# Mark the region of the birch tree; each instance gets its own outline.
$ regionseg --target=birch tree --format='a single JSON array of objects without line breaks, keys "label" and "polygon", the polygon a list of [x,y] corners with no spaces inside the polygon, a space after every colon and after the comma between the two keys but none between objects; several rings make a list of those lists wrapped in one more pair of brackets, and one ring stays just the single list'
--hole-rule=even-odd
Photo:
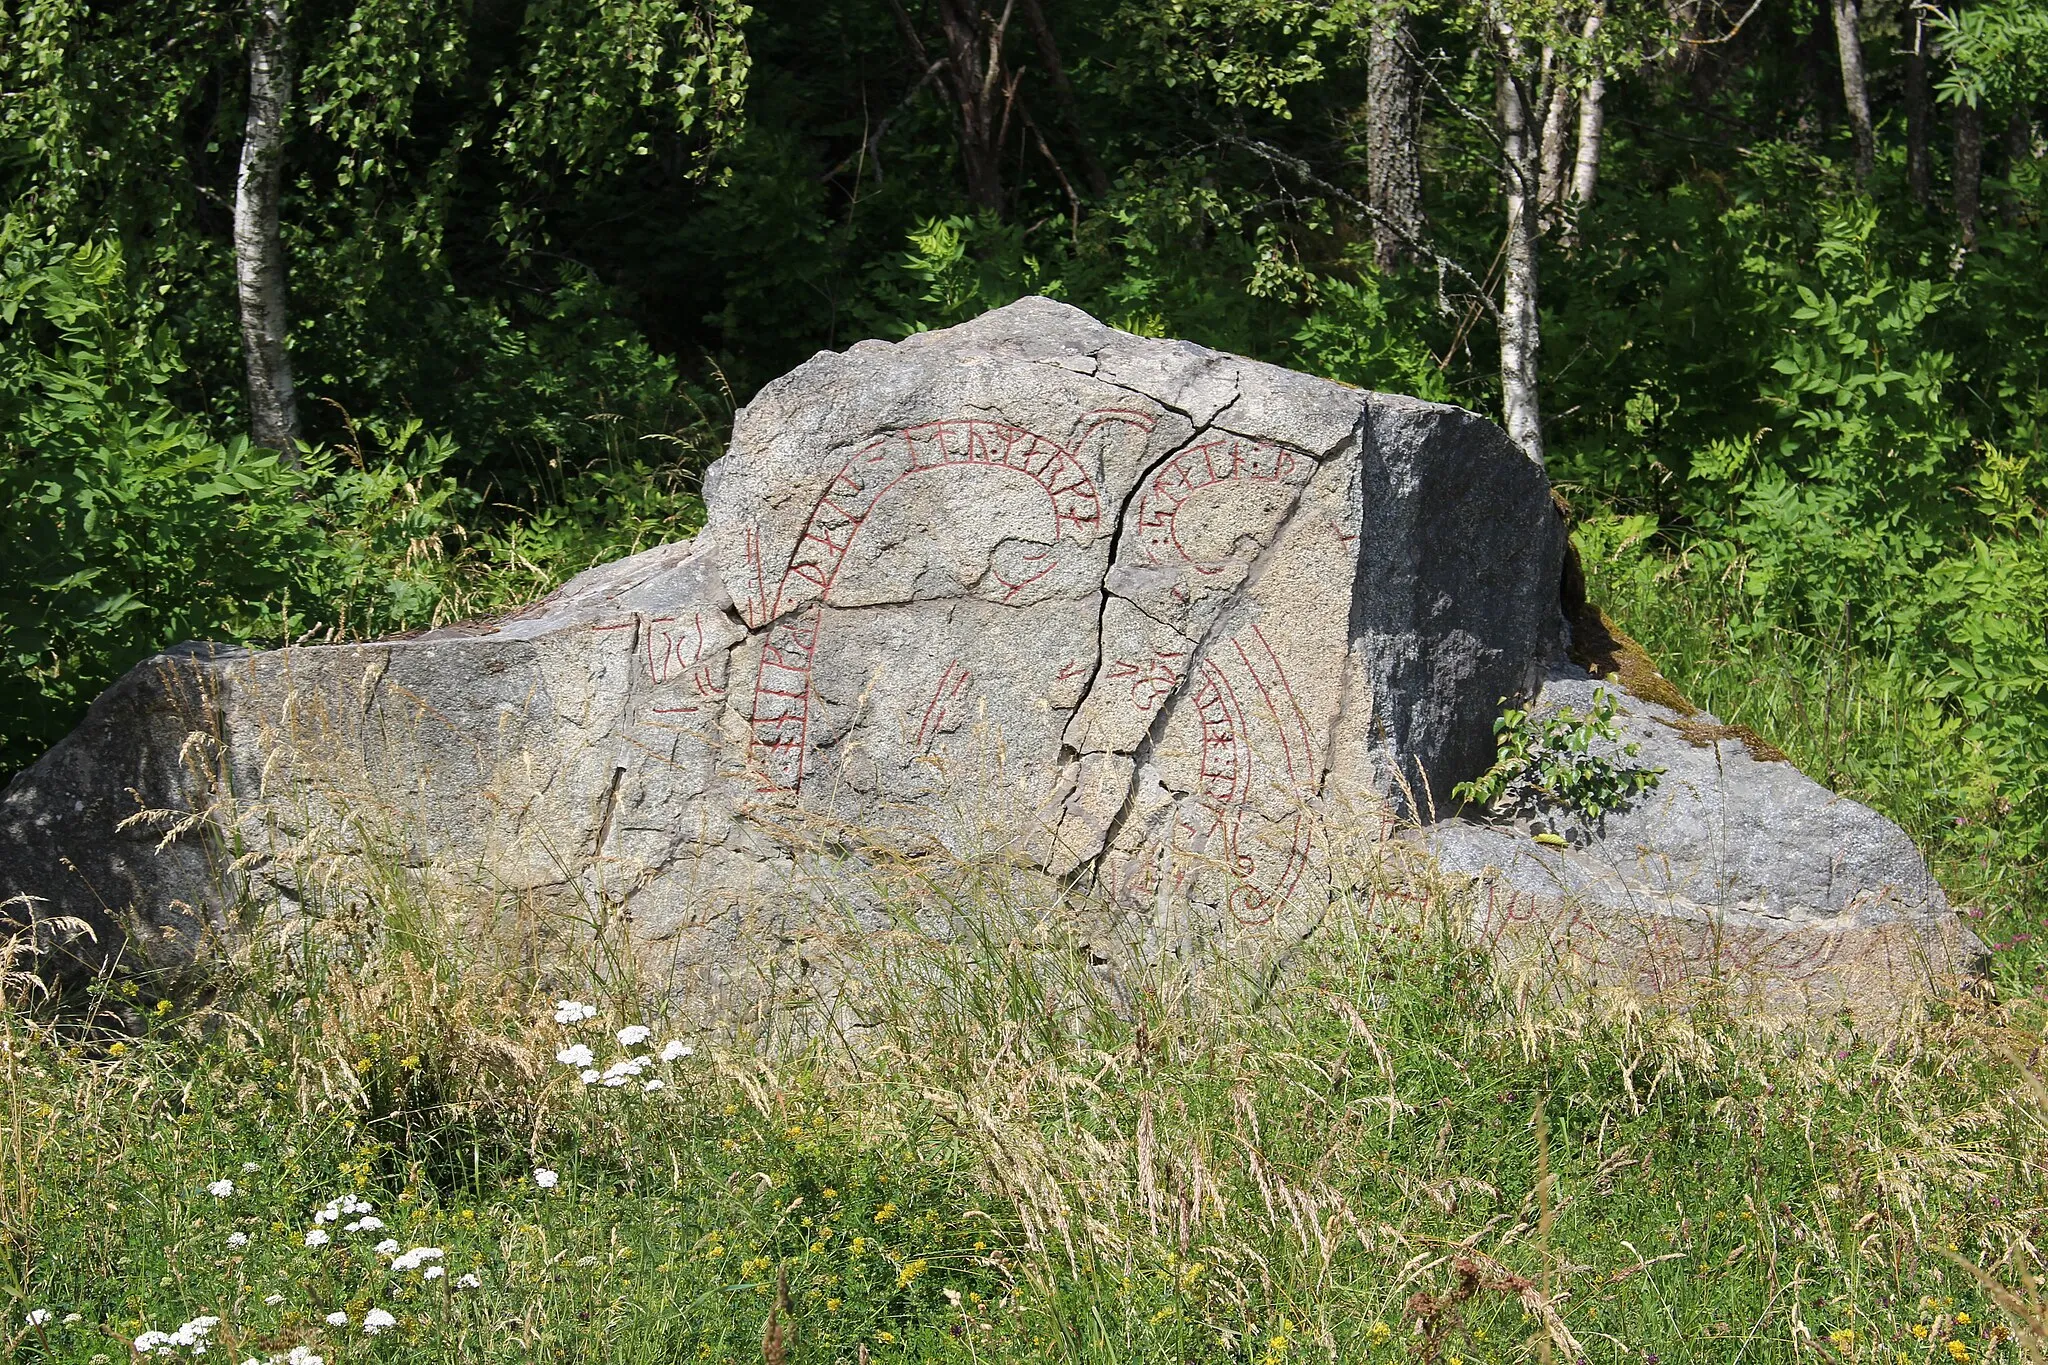
[{"label": "birch tree", "polygon": [[280,229],[279,202],[287,115],[292,99],[293,79],[284,0],[256,0],[249,31],[247,112],[234,200],[233,240],[241,334],[243,342],[250,435],[255,444],[296,456],[300,428],[287,334],[286,273]]},{"label": "birch tree", "polygon": [[1855,145],[1855,169],[1859,182],[1867,182],[1874,169],[1875,139],[1860,33],[1860,14],[1857,0],[1830,0],[1837,45],[1845,104]]},{"label": "birch tree", "polygon": [[1503,420],[1508,436],[1538,463],[1544,455],[1539,387],[1541,335],[1539,307],[1539,158],[1530,105],[1538,67],[1531,59],[1530,44],[1504,12],[1490,8],[1488,19],[1494,30],[1495,112],[1500,148],[1500,175],[1505,217],[1501,297],[1498,319]]}]

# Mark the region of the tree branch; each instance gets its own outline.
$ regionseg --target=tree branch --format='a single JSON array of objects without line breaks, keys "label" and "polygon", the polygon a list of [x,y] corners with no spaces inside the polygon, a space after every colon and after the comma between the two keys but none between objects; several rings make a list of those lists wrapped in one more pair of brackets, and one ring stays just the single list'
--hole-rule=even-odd
[{"label": "tree branch", "polygon": [[1461,264],[1437,251],[1402,225],[1350,193],[1316,175],[1307,162],[1261,141],[1233,136],[1223,140],[1288,171],[1319,192],[1339,202],[1373,223],[1383,225],[1400,237],[1418,256],[1431,262],[1440,272],[1451,275],[1470,287],[1492,317],[1498,318],[1498,307],[1489,296],[1485,286]]}]

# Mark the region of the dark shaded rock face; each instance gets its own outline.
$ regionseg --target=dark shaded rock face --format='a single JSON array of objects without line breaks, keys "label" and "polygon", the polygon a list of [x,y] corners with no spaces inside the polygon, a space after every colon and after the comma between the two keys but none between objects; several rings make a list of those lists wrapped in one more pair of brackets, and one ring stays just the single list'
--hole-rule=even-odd
[{"label": "dark shaded rock face", "polygon": [[[1050,300],[1028,299],[951,330],[819,356],[765,389],[738,417],[731,451],[710,472],[703,534],[592,571],[512,617],[402,639],[254,654],[189,646],[145,662],[98,701],[84,725],[8,788],[0,814],[0,894],[33,896],[35,915],[74,914],[155,959],[185,957],[234,897],[290,907],[314,853],[384,851],[462,884],[624,908],[648,976],[718,1012],[755,998],[769,957],[798,964],[859,850],[995,861],[1096,892],[1124,948],[1157,956],[1302,930],[1329,902],[1333,842],[1435,804],[1490,763],[1501,697],[1577,694],[1557,595],[1565,543],[1543,473],[1488,422],[1456,409],[1368,393],[1185,344],[1130,337]],[[1648,761],[1672,772],[1642,805],[1564,850],[1542,850],[1524,832],[1447,822],[1421,833],[1449,868],[1479,876],[1481,930],[1526,945],[1600,915],[1605,975],[1656,985],[1732,968],[1827,1001],[1896,999],[1974,951],[1903,834],[1795,773],[1662,732],[1650,703],[1632,703]],[[1723,964],[1718,926],[1733,924],[1752,948]]]}]

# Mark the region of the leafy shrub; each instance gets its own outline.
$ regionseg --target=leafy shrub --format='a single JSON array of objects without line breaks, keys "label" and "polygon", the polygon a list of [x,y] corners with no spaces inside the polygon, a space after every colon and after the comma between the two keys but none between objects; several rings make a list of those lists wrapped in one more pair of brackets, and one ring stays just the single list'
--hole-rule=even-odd
[{"label": "leafy shrub", "polygon": [[[1562,808],[1591,821],[1620,808],[1655,785],[1663,769],[1626,766],[1593,750],[1596,740],[1612,745],[1620,741],[1614,698],[1603,689],[1596,689],[1593,711],[1582,716],[1569,706],[1543,717],[1510,707],[1495,721],[1498,757],[1486,774],[1453,787],[1453,797],[1501,814],[1537,814],[1548,808]],[[1633,741],[1617,744],[1621,758],[1634,758],[1640,747]]]},{"label": "leafy shrub", "polygon": [[220,441],[169,396],[185,366],[176,337],[127,284],[120,247],[107,241],[73,247],[36,234],[21,217],[0,218],[0,515],[12,556],[0,584],[0,772],[25,763],[69,728],[98,691],[148,653],[187,638],[267,645],[317,630],[326,638],[368,636],[425,625],[530,599],[590,564],[695,530],[702,507],[682,473],[703,454],[692,444],[678,466],[640,451],[553,474],[546,511],[504,523],[446,472],[455,447],[414,420],[350,423],[347,445],[306,449],[293,461],[237,437]]}]

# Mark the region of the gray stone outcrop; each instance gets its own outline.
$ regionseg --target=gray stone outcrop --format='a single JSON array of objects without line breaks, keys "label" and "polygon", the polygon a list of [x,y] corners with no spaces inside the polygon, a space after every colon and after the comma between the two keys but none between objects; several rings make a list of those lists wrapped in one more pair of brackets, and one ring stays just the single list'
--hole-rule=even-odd
[{"label": "gray stone outcrop", "polygon": [[[730,452],[709,471],[703,533],[594,570],[514,615],[390,640],[259,653],[186,646],[144,663],[101,698],[79,729],[9,787],[0,806],[0,895],[36,896],[35,914],[74,914],[153,959],[183,957],[239,904],[305,897],[314,853],[371,849],[506,893],[613,907],[626,914],[649,977],[717,1010],[757,991],[771,957],[800,974],[854,866],[881,860],[990,861],[1088,891],[1130,949],[1161,954],[1306,929],[1345,876],[1330,849],[1446,806],[1450,786],[1487,768],[1501,698],[1579,696],[1558,596],[1565,541],[1543,472],[1489,423],[1465,411],[1350,388],[1190,345],[1118,333],[1066,305],[1032,298],[945,331],[821,354],[763,390],[738,416]],[[1795,773],[1661,734],[1645,709],[1638,727],[1671,775],[1647,803],[1559,852],[1531,844],[1526,830],[1441,821],[1416,836],[1453,872],[1474,878],[1477,927],[1496,938],[1500,887],[1517,888],[1514,943],[1576,928],[1587,904],[1620,921],[1675,925],[1683,979],[1715,972],[1719,940],[1692,925],[1740,925],[1751,969],[1783,976],[1786,934],[1842,945],[1813,958],[1861,998],[1886,998],[1955,968],[1972,950],[1908,842],[1888,823]],[[1904,976],[1847,972],[1872,924],[1914,969]],[[1637,849],[1680,870],[1660,881],[1622,869]]]}]

